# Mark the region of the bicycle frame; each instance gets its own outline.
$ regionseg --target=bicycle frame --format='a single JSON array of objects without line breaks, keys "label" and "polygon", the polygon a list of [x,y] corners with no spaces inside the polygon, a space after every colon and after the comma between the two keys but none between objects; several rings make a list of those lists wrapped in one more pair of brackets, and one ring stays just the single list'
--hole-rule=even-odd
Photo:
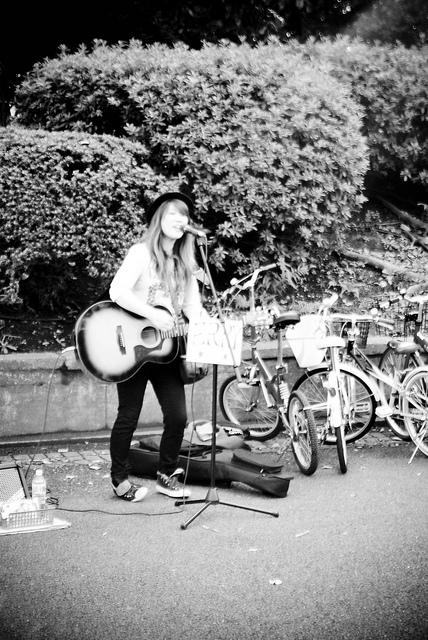
[{"label": "bicycle frame", "polygon": [[[250,385],[258,370],[258,379],[266,403],[268,407],[276,407],[280,413],[282,422],[284,426],[289,427],[286,412],[286,403],[287,399],[286,395],[289,395],[288,384],[285,377],[288,372],[288,367],[283,360],[283,345],[281,329],[277,329],[277,362],[275,374],[272,372],[255,345],[260,340],[255,336],[256,332],[255,327],[252,327],[251,348],[251,362],[249,378]],[[284,388],[287,384],[287,389]]]},{"label": "bicycle frame", "polygon": [[[376,411],[378,417],[384,417],[391,414],[385,395],[378,383],[381,382],[389,387],[398,393],[402,393],[404,387],[403,382],[399,382],[398,372],[393,376],[388,375],[380,370],[378,366],[363,353],[356,345],[352,337],[348,342],[347,351],[347,355],[357,364],[357,368],[366,375],[367,381],[371,384],[374,393],[376,389],[375,398],[383,409],[379,412],[379,406]],[[360,364],[362,359],[364,364]]]},{"label": "bicycle frame", "polygon": [[[401,397],[404,392],[405,386],[409,377],[416,369],[414,368],[408,370],[404,377],[400,376],[400,371],[396,371],[393,377],[385,373],[369,358],[364,353],[356,344],[356,322],[366,320],[361,320],[361,317],[353,316],[348,316],[348,320],[352,322],[352,327],[350,331],[348,329],[348,342],[346,351],[346,355],[352,359],[356,364],[358,369],[365,374],[368,382],[373,390],[375,397],[379,404],[376,410],[378,417],[384,418],[392,413],[387,400],[379,382],[387,386]],[[421,363],[417,370],[424,370],[427,368]],[[343,320],[347,316],[341,316]],[[373,317],[371,321],[376,321]]]},{"label": "bicycle frame", "polygon": [[[250,382],[255,376],[258,369],[260,385],[265,401],[268,407],[277,407],[281,415],[283,425],[289,427],[286,415],[286,401],[285,394],[281,392],[281,385],[286,385],[285,376],[288,372],[288,368],[283,359],[283,346],[281,328],[277,328],[277,363],[275,372],[273,374],[256,347],[260,339],[257,333],[256,326],[252,325],[250,337],[248,341],[251,349],[251,361],[249,378]],[[249,290],[249,310],[250,314],[255,314],[256,310],[255,291],[255,284],[260,273],[276,267],[276,264],[270,264],[256,269],[250,277],[246,276],[240,280],[233,281],[230,289],[223,293],[223,297],[232,291]],[[283,391],[284,393],[286,387],[282,386]],[[288,396],[289,392],[287,388]]]},{"label": "bicycle frame", "polygon": [[401,421],[411,417],[403,412],[405,399],[409,400],[407,392],[407,386],[413,375],[419,373],[428,374],[428,368],[419,353],[420,348],[426,348],[427,341],[419,331],[422,321],[422,305],[428,297],[415,298],[419,305],[418,315],[413,342],[396,342],[392,341],[388,344],[393,354],[395,349],[397,354],[412,354],[414,359],[419,366],[415,367],[414,363],[405,369],[401,367],[395,366],[389,371],[381,369],[383,359],[378,367],[372,359],[368,358],[355,342],[358,334],[357,322],[373,322],[383,327],[393,328],[390,321],[379,317],[373,312],[367,316],[355,314],[333,314],[330,319],[346,323],[347,341],[346,357],[355,363],[356,367],[363,371],[371,381],[371,388],[377,391],[378,399],[378,405],[375,410],[376,416],[386,419],[392,431],[402,439],[407,439],[407,430],[402,426]]},{"label": "bicycle frame", "polygon": [[[260,339],[255,325],[251,325],[251,331],[250,336],[247,340],[251,349],[251,363],[244,363],[249,374],[248,379],[248,385],[254,380],[254,384],[259,383],[265,401],[268,408],[276,408],[280,416],[283,429],[288,430],[293,439],[297,434],[293,433],[287,415],[287,409],[290,390],[286,378],[288,371],[288,367],[283,358],[283,339],[281,326],[276,326],[277,344],[277,361],[274,373],[269,367],[257,349],[257,344]],[[256,314],[255,283],[260,273],[278,266],[274,264],[270,264],[255,270],[250,276],[231,282],[231,287],[222,294],[223,298],[232,292],[248,290],[249,298],[249,315]]]}]

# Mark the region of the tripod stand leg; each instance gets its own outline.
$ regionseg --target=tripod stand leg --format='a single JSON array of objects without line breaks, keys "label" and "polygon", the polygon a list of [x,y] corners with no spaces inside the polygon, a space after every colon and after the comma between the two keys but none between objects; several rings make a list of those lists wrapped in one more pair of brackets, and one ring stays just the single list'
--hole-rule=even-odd
[{"label": "tripod stand leg", "polygon": [[214,501],[196,500],[191,503],[204,502],[204,505],[189,519],[184,523],[180,524],[180,528],[184,530],[202,513],[206,510],[209,506],[219,504],[236,508],[238,508],[268,515],[272,515],[274,517],[279,517],[279,512],[273,512],[235,504],[221,501]]},{"label": "tripod stand leg", "polygon": [[216,504],[214,503],[202,501],[193,501],[196,502],[205,502],[205,503],[201,508],[200,510],[196,512],[193,516],[184,523],[183,522],[180,526],[181,529],[185,530],[189,524],[190,524],[204,511],[212,504]]},{"label": "tripod stand leg", "polygon": [[219,504],[232,507],[251,511],[268,515],[272,515],[274,517],[279,517],[279,512],[276,512],[250,507],[245,506],[227,502],[219,500]]}]

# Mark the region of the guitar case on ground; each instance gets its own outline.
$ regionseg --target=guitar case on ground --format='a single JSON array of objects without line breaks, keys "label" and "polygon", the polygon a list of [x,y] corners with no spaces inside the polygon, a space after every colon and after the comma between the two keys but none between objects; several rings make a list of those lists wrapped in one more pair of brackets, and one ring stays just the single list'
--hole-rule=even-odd
[{"label": "guitar case on ground", "polygon": [[[276,454],[255,453],[243,447],[235,450],[217,448],[215,456],[215,476],[216,484],[230,486],[232,482],[238,482],[246,484],[253,488],[260,490],[263,494],[276,497],[286,497],[292,476],[286,474]],[[178,462],[178,466],[186,469],[188,464],[187,482],[205,484],[210,482],[211,476],[211,445],[192,444],[188,441],[183,440]],[[161,435],[142,437],[138,445],[131,447],[129,454],[130,470],[134,475],[141,476],[156,477],[159,447]]]}]

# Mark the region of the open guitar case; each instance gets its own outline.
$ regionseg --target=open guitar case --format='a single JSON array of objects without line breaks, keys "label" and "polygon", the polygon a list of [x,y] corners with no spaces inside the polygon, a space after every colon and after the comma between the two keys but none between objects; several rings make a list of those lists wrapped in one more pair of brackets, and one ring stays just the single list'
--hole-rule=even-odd
[{"label": "open guitar case", "polygon": [[[243,483],[267,495],[277,497],[286,497],[292,476],[286,474],[278,455],[270,452],[266,453],[253,452],[246,446],[243,438],[231,437],[224,436],[225,431],[220,428],[222,432],[216,441],[215,464],[215,477],[216,485],[230,486],[233,482]],[[187,470],[187,482],[199,484],[208,484],[211,479],[211,444],[188,441],[185,436],[182,443],[177,466]],[[155,478],[157,470],[161,435],[143,436],[137,445],[132,446],[129,453],[130,470],[134,475]]]}]

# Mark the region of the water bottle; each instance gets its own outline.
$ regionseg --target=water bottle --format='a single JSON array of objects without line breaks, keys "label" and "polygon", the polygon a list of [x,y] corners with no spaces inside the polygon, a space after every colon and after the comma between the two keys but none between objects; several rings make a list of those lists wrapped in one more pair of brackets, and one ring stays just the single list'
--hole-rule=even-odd
[{"label": "water bottle", "polygon": [[32,482],[32,496],[33,500],[37,501],[39,508],[43,508],[46,503],[46,481],[42,469],[37,469],[33,477]]}]

